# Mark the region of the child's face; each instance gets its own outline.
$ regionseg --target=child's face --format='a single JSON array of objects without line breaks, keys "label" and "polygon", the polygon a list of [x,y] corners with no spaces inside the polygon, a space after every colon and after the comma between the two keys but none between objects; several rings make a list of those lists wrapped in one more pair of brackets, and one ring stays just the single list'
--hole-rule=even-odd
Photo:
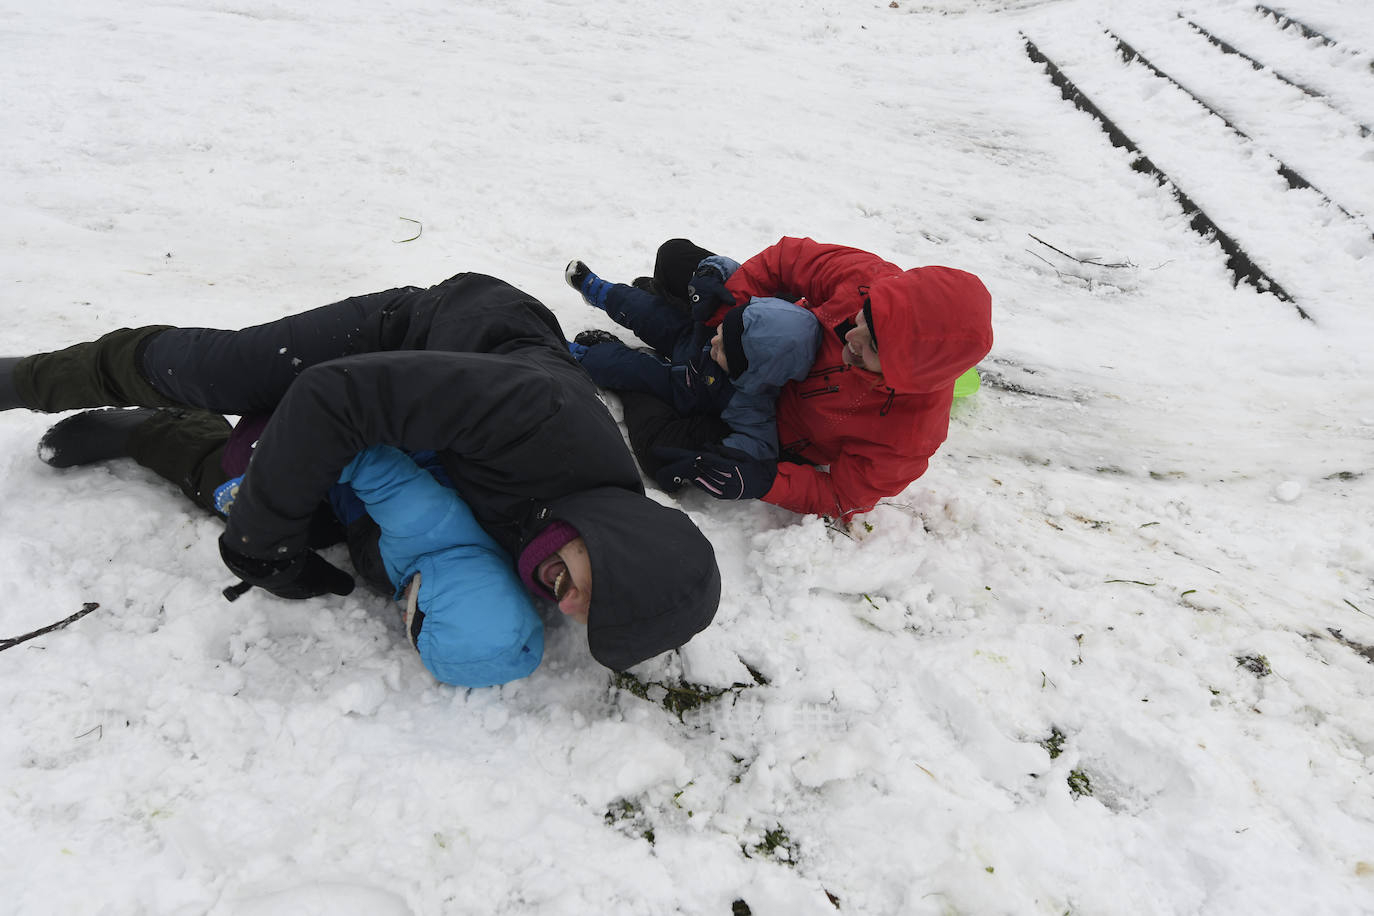
[{"label": "child's face", "polygon": [[720,367],[720,368],[728,373],[729,369],[724,351],[723,338],[723,334],[719,326],[710,342],[710,353],[711,357]]}]

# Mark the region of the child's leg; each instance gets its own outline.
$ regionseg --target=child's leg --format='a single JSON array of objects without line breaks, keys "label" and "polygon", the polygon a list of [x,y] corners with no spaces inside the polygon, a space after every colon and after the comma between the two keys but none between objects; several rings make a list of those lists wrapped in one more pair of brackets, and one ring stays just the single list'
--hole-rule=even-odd
[{"label": "child's leg", "polygon": [[606,312],[618,323],[634,332],[636,336],[666,358],[676,361],[684,346],[688,346],[693,338],[694,328],[690,316],[675,308],[665,299],[632,286],[617,283],[606,298]]},{"label": "child's leg", "polygon": [[630,349],[622,344],[607,341],[590,347],[580,359],[582,365],[599,387],[616,391],[633,391],[644,392],[670,403],[674,400],[671,376],[671,366],[659,358],[647,353]]},{"label": "child's leg", "polygon": [[662,297],[630,285],[613,283],[604,280],[588,270],[580,282],[579,290],[587,303],[603,310],[619,324],[631,330],[638,337],[660,354],[671,359],[682,338],[692,332],[691,316],[674,307]]},{"label": "child's leg", "polygon": [[632,450],[643,472],[652,478],[662,465],[662,461],[654,456],[653,450],[658,447],[695,449],[718,442],[731,431],[717,416],[703,415],[684,417],[677,413],[671,404],[647,394],[627,391],[621,397],[624,419]]}]

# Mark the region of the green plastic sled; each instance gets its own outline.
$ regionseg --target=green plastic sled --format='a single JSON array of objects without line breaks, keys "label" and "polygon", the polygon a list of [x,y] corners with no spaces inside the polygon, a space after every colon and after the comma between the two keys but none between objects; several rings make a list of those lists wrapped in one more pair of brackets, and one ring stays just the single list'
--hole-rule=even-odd
[{"label": "green plastic sled", "polygon": [[957,379],[954,386],[953,396],[956,400],[973,394],[979,390],[981,382],[978,370],[974,366]]}]

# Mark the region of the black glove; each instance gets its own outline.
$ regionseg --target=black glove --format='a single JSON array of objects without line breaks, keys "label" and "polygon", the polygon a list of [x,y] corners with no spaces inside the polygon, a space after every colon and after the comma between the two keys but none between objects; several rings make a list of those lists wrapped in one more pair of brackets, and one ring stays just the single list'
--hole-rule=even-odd
[{"label": "black glove", "polygon": [[703,266],[698,268],[688,283],[687,291],[694,321],[700,323],[709,319],[722,304],[734,304],[734,297],[725,287],[725,279],[715,267]]},{"label": "black glove", "polygon": [[656,482],[666,492],[675,493],[688,483],[688,479],[695,471],[695,463],[700,452],[691,450],[662,446],[652,448],[652,455],[663,462],[654,475]]},{"label": "black glove", "polygon": [[673,493],[685,483],[690,483],[719,499],[753,499],[762,497],[770,490],[776,477],[777,463],[754,458],[736,449],[717,447],[695,451],[674,448],[661,447],[653,449],[653,454],[665,462],[655,477],[662,488]]},{"label": "black glove", "polygon": [[260,587],[284,599],[306,599],[326,594],[347,595],[354,589],[354,582],[351,576],[321,558],[318,554],[308,550],[277,560],[251,558],[238,553],[227,546],[221,537],[219,546],[222,559],[226,566],[246,583]]}]

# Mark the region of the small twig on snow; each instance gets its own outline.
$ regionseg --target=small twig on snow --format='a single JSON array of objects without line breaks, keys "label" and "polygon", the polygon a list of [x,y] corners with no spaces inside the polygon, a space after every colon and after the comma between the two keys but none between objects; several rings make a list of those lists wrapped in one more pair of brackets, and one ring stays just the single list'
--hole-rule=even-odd
[{"label": "small twig on snow", "polygon": [[419,238],[423,231],[423,227],[420,221],[404,217],[397,217],[400,219],[407,222],[415,224],[418,228],[413,236],[399,240],[392,240],[396,243],[403,243],[413,241]]},{"label": "small twig on snow", "polygon": [[65,627],[97,609],[100,604],[93,602],[87,602],[81,610],[62,620],[18,637],[0,640],[0,651],[6,650],[24,642]]},{"label": "small twig on snow", "polygon": [[1083,259],[1064,251],[1028,232],[1029,237],[1048,248],[1078,263],[1091,266],[1114,269],[1134,268],[1136,265],[1129,261],[1112,263],[1105,263],[1096,258]]}]

